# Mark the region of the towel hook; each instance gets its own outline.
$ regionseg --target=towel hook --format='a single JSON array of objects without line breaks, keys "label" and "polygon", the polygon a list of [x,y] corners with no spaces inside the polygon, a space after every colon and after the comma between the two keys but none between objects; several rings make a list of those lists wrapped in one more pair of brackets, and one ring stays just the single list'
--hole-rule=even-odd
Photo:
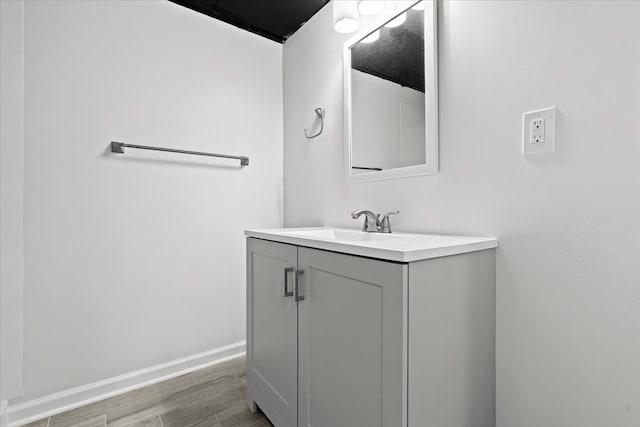
[{"label": "towel hook", "polygon": [[320,119],[321,123],[320,129],[318,133],[314,135],[308,135],[307,130],[308,129],[304,129],[304,134],[307,139],[311,139],[316,137],[322,134],[324,125],[325,109],[320,107],[314,110],[318,118]]}]

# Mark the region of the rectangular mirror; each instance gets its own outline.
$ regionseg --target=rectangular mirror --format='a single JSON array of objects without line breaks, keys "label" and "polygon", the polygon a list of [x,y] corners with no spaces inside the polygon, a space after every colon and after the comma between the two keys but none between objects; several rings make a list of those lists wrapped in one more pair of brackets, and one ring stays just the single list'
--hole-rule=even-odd
[{"label": "rectangular mirror", "polygon": [[345,43],[343,51],[345,104],[345,174],[347,182],[359,182],[398,178],[436,173],[438,169],[437,96],[437,24],[436,1],[428,0],[416,2],[387,2],[397,5],[393,10],[385,10],[375,22]]}]

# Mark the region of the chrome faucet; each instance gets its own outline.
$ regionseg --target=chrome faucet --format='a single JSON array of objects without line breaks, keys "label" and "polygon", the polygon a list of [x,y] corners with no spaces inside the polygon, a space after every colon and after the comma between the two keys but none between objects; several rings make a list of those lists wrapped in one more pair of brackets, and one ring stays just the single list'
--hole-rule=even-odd
[{"label": "chrome faucet", "polygon": [[[395,211],[389,212],[383,216],[382,220],[380,220],[380,215],[367,210],[359,209],[352,212],[351,215],[353,219],[358,219],[361,215],[365,215],[365,218],[362,230],[364,232],[371,232],[392,233],[390,221],[389,216],[393,214],[399,214],[399,211]],[[375,225],[375,229],[369,229],[374,227]]]},{"label": "chrome faucet", "polygon": [[[372,231],[376,232],[380,232],[380,225],[379,214],[375,214],[371,211],[362,209],[358,209],[351,213],[352,218],[357,220],[360,216],[364,214],[365,218],[362,230],[364,232]],[[369,230],[370,226],[370,220],[375,227],[375,230]]]}]

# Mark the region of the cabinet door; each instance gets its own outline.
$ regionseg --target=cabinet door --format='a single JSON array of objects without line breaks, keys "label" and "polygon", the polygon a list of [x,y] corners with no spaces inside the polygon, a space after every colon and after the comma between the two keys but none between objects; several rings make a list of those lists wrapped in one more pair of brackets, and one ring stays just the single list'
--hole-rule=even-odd
[{"label": "cabinet door", "polygon": [[303,271],[299,283],[299,294],[305,299],[298,303],[299,339],[299,399],[298,418],[300,427],[406,427],[406,347],[407,329],[405,313],[408,272],[406,265],[299,247],[298,254],[299,269]]},{"label": "cabinet door", "polygon": [[[247,242],[247,403],[254,411],[256,403],[277,427],[293,427],[297,425],[297,305],[292,295],[294,274],[297,263],[297,247],[295,246],[249,238]],[[291,294],[285,297],[286,290]],[[288,285],[285,290],[285,279]]]}]

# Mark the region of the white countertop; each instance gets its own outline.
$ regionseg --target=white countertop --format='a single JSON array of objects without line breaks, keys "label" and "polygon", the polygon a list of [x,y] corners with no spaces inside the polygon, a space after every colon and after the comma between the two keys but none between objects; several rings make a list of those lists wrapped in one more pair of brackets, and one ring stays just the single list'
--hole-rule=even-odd
[{"label": "white countertop", "polygon": [[498,246],[497,238],[465,236],[403,233],[384,234],[380,233],[366,233],[359,230],[333,227],[313,227],[311,228],[295,228],[273,229],[245,230],[245,236],[319,249],[399,262],[408,262],[453,255],[493,248]]}]

